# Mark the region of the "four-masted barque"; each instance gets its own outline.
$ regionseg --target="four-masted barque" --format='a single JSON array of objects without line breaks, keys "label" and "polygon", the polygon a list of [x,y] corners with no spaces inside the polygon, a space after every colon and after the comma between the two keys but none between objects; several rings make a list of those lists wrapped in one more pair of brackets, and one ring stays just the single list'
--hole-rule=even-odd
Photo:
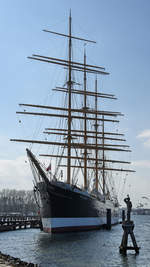
[{"label": "four-masted barque", "polygon": [[[96,43],[92,41],[72,35],[72,20],[70,11],[69,22],[69,30],[68,34],[64,34],[47,30],[43,31],[51,34],[61,36],[68,39],[68,60],[34,54],[30,59],[53,64],[58,65],[66,69],[67,75],[67,81],[63,87],[55,87],[55,91],[66,94],[67,100],[64,106],[49,106],[34,104],[19,104],[24,107],[47,110],[47,112],[20,111],[16,114],[53,117],[55,121],[59,119],[65,121],[64,127],[52,128],[46,128],[44,132],[50,138],[54,136],[59,137],[59,141],[53,141],[53,139],[45,140],[35,140],[11,139],[11,141],[24,142],[38,144],[44,144],[51,147],[59,146],[59,153],[42,154],[42,156],[58,159],[55,165],[56,169],[52,174],[50,167],[46,169],[28,148],[27,152],[34,178],[35,189],[39,203],[43,227],[44,232],[59,232],[81,230],[97,229],[106,224],[106,219],[107,209],[111,210],[111,223],[114,224],[118,223],[119,206],[117,198],[113,195],[109,187],[109,173],[118,172],[134,172],[132,170],[116,167],[113,165],[122,164],[129,164],[130,162],[110,158],[107,154],[110,153],[112,157],[114,152],[130,152],[127,145],[119,144],[125,141],[118,132],[107,130],[106,123],[110,124],[116,122],[120,122],[115,118],[122,115],[120,112],[115,112],[99,109],[99,105],[98,101],[100,98],[113,100],[117,98],[113,94],[98,92],[97,76],[108,75],[104,68],[99,66],[87,64],[86,59],[86,52],[84,48],[83,63],[72,59],[72,44],[74,39],[86,43]],[[87,75],[95,75],[94,89],[87,89]],[[79,72],[83,80],[82,84],[78,84],[74,79],[73,73]],[[78,101],[73,101],[76,96]],[[89,103],[93,104],[92,108]],[[79,101],[80,96],[81,102]]]}]

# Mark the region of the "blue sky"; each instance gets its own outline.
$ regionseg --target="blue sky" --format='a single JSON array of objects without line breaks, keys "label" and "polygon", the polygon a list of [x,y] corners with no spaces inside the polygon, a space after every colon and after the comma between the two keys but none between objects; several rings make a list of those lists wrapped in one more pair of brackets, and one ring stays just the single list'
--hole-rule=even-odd
[{"label": "blue sky", "polygon": [[66,55],[66,47],[62,39],[58,45],[58,39],[52,37],[48,34],[41,32],[45,28],[60,32],[67,32],[67,27],[69,10],[71,7],[73,20],[73,30],[76,35],[97,41],[96,45],[87,46],[87,59],[89,63],[102,65],[111,73],[110,77],[102,80],[102,88],[106,91],[115,93],[118,99],[114,106],[114,110],[123,112],[125,115],[120,124],[121,131],[125,132],[126,136],[127,142],[132,147],[132,155],[129,156],[133,162],[133,168],[136,169],[136,173],[128,176],[126,184],[126,192],[129,192],[135,203],[141,200],[142,195],[150,196],[150,125],[149,121],[150,111],[150,36],[150,0],[96,0],[92,1],[86,0],[77,1],[67,0],[57,0],[53,1],[47,0],[42,1],[38,0],[0,0],[0,33],[1,37],[0,46],[0,71],[1,75],[0,84],[1,88],[0,107],[1,112],[0,155],[0,174],[1,184],[0,189],[5,187],[32,188],[32,180],[31,173],[25,161],[25,146],[19,144],[9,142],[9,138],[22,137],[30,137],[30,127],[33,135],[33,128],[38,122],[34,122],[30,125],[25,117],[21,123],[15,113],[18,108],[18,103],[22,102],[27,103],[48,103],[51,97],[49,91],[60,82],[62,74],[56,73],[55,67],[30,61],[26,58],[34,53],[52,56],[62,57]]}]

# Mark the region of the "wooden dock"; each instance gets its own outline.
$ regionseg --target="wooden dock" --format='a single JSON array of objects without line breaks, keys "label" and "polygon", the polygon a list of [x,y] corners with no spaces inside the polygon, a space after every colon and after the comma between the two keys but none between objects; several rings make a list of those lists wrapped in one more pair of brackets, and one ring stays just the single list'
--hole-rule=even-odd
[{"label": "wooden dock", "polygon": [[0,216],[0,232],[15,230],[31,228],[38,228],[42,229],[42,225],[41,220],[39,216],[22,216],[14,215],[16,216],[11,216],[7,215],[9,216]]}]

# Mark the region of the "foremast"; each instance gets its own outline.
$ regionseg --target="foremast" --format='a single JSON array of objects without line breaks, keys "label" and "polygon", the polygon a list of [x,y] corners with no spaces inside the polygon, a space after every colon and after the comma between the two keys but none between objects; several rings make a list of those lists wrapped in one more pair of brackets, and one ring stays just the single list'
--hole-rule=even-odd
[{"label": "foremast", "polygon": [[72,50],[72,40],[71,35],[72,37],[71,28],[71,20],[72,20],[71,16],[71,12],[70,10],[69,23],[69,51],[68,68],[68,72],[69,76],[68,83],[68,149],[67,170],[67,183],[70,184],[71,178],[71,114],[71,107],[72,105],[71,100],[72,79],[72,68],[71,64]]},{"label": "foremast", "polygon": [[86,114],[87,108],[87,103],[86,86],[87,82],[86,77],[86,52],[84,48],[84,104],[83,109],[85,110],[84,117],[84,147],[85,145],[83,157],[84,157],[84,189],[87,190],[87,112]]}]

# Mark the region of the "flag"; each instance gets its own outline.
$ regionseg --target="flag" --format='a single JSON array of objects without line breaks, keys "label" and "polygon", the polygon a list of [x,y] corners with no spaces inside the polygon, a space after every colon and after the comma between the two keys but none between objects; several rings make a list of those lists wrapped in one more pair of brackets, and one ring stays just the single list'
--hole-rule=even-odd
[{"label": "flag", "polygon": [[46,171],[50,171],[51,169],[51,163],[50,163],[46,170]]}]

